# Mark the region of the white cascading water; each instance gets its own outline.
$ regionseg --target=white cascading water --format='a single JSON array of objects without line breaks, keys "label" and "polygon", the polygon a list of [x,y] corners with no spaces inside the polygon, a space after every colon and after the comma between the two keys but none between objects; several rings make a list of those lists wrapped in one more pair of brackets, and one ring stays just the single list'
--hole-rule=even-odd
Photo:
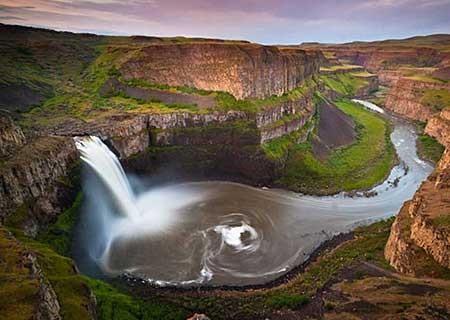
[{"label": "white cascading water", "polygon": [[110,190],[112,198],[116,203],[119,208],[119,212],[131,218],[137,218],[140,214],[136,206],[136,199],[121,165],[118,159],[113,153],[98,137],[91,136],[87,138],[75,138],[75,143],[77,148],[81,154],[81,160],[89,166],[104,183],[106,187]]},{"label": "white cascading water", "polygon": [[90,170],[85,170],[83,187],[86,200],[84,205],[82,221],[83,237],[79,240],[84,242],[90,257],[104,272],[111,274],[120,273],[110,268],[110,249],[114,241],[143,237],[152,237],[166,233],[174,223],[183,219],[174,219],[181,209],[187,207],[205,197],[206,193],[194,194],[188,191],[175,188],[158,188],[136,194],[133,190],[127,177],[117,157],[98,137],[90,136],[88,137],[75,137],[75,144],[81,155],[80,157]]}]

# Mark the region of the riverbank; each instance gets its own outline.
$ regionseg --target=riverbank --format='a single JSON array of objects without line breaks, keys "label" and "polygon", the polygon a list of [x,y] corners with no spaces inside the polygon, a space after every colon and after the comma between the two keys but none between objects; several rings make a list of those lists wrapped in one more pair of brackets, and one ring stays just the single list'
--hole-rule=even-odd
[{"label": "riverbank", "polygon": [[346,100],[341,100],[335,104],[353,119],[356,124],[357,139],[354,143],[337,149],[331,152],[326,159],[319,160],[313,151],[314,135],[304,143],[297,145],[290,151],[285,169],[281,178],[276,182],[277,186],[306,194],[321,195],[330,195],[344,191],[367,190],[383,181],[397,162],[395,151],[390,138],[392,127],[388,119],[365,109],[359,104]]}]

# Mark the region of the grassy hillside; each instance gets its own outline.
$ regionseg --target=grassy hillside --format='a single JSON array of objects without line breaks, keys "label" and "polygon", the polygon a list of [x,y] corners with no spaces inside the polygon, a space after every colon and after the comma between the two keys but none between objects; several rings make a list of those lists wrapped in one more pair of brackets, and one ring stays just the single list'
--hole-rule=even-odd
[{"label": "grassy hillside", "polygon": [[312,135],[307,142],[297,145],[290,151],[283,176],[279,179],[278,184],[300,192],[324,194],[330,194],[345,190],[364,189],[370,187],[384,179],[388,174],[395,158],[395,152],[389,137],[390,132],[389,125],[386,120],[354,103],[346,100],[335,103],[341,110],[352,117],[357,125],[358,138],[356,142],[348,146],[333,151],[326,160],[322,161],[316,158],[312,149]]}]

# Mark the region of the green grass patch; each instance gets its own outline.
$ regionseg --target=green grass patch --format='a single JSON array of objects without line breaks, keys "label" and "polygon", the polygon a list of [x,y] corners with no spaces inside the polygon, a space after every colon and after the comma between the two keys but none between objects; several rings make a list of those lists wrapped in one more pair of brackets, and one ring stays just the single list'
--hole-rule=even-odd
[{"label": "green grass patch", "polygon": [[315,123],[317,120],[317,114],[312,119],[305,124],[301,129],[293,132],[288,135],[285,135],[279,138],[271,140],[262,145],[262,148],[266,155],[270,160],[277,161],[284,161],[286,158],[290,149],[294,146],[301,137],[307,134],[307,133]]},{"label": "green grass patch", "polygon": [[[187,315],[186,310],[171,303],[154,298],[150,301],[145,301],[133,298],[101,280],[95,280],[81,275],[76,272],[72,260],[57,253],[52,248],[55,244],[55,239],[44,237],[34,240],[25,236],[22,232],[16,229],[10,229],[25,248],[33,251],[36,255],[45,277],[51,284],[57,295],[61,308],[61,314],[64,319],[90,319],[89,305],[91,305],[90,290],[95,294],[98,308],[98,315],[100,320],[120,320],[165,319],[169,320],[176,319],[185,319]],[[67,217],[63,217],[55,224],[60,227],[70,225],[67,220],[72,220]],[[57,248],[65,248],[56,241]]]},{"label": "green grass patch", "polygon": [[418,152],[421,158],[425,159],[434,163],[437,163],[441,157],[445,149],[436,139],[426,134],[422,133],[418,136],[417,144],[418,146]]},{"label": "green grass patch", "polygon": [[189,314],[184,309],[169,303],[161,301],[154,297],[149,301],[145,301],[133,298],[114,287],[102,281],[85,277],[85,280],[94,293],[97,301],[98,309],[98,320],[151,320],[155,319],[162,320],[169,320],[186,319]]},{"label": "green grass patch", "polygon": [[358,65],[344,64],[342,65],[335,65],[327,67],[322,67],[321,66],[320,71],[336,71],[343,70],[350,71],[353,69],[359,69],[362,67]]},{"label": "green grass patch", "polygon": [[432,220],[435,225],[442,227],[450,228],[450,213],[444,213]]},{"label": "green grass patch", "polygon": [[342,73],[344,74],[328,75],[321,75],[319,78],[325,83],[327,88],[331,89],[345,96],[355,96],[358,91],[362,88],[368,85],[368,82],[361,77],[357,77],[353,76],[349,73]]},{"label": "green grass patch", "polygon": [[448,81],[443,80],[426,75],[423,75],[418,74],[414,75],[411,75],[407,77],[408,79],[420,81],[432,83],[441,84],[447,83]]},{"label": "green grass patch", "polygon": [[61,308],[61,314],[64,319],[72,319],[76,320],[83,319],[87,319],[90,317],[87,306],[90,304],[89,290],[85,282],[81,276],[75,272],[73,262],[70,258],[64,257],[52,250],[49,245],[37,241],[27,237],[17,230],[12,230],[17,239],[26,247],[36,253],[39,264],[43,271],[46,278],[51,284],[58,298]]},{"label": "green grass patch", "polygon": [[268,297],[266,301],[266,304],[273,308],[278,309],[286,308],[291,309],[296,309],[301,307],[309,303],[310,299],[308,296],[299,294],[294,294],[286,292],[281,293]]},{"label": "green grass patch", "polygon": [[426,89],[421,99],[421,103],[436,112],[440,111],[447,107],[450,107],[450,91],[446,90],[445,90]]},{"label": "green grass patch", "polygon": [[384,118],[349,101],[341,101],[336,104],[340,109],[352,117],[357,125],[358,140],[350,145],[333,151],[325,161],[318,160],[313,154],[311,140],[305,143],[297,145],[290,151],[284,174],[277,182],[281,185],[300,192],[320,194],[332,194],[341,191],[348,191],[358,189],[366,189],[383,180],[388,174],[394,162],[395,152],[389,136],[390,132],[389,125]]},{"label": "green grass patch", "polygon": [[229,93],[220,91],[212,91],[183,86],[171,86],[163,84],[158,84],[150,83],[144,80],[137,79],[126,80],[122,79],[120,80],[128,85],[164,91],[176,92],[201,95],[206,96],[213,96],[216,100],[216,107],[215,109],[224,111],[235,110],[245,111],[251,113],[255,113],[261,110],[268,109],[289,101],[294,101],[299,99],[309,92],[307,91],[317,86],[313,79],[307,81],[302,85],[280,96],[275,95],[262,99],[247,99],[243,100],[237,99]]}]

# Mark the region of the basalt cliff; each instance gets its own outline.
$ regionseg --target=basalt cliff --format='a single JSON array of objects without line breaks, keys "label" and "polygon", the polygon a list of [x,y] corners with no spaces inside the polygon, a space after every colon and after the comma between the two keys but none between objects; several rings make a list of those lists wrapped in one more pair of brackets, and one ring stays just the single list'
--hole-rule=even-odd
[{"label": "basalt cliff", "polygon": [[253,44],[193,43],[168,46],[164,45],[152,45],[146,46],[127,56],[126,60],[121,63],[120,69],[125,79],[141,79],[153,83],[164,84],[172,86],[184,86],[207,90],[228,92],[238,99],[249,98],[263,98],[282,94],[294,89],[319,71],[320,63],[320,52],[290,49],[281,49]]}]

